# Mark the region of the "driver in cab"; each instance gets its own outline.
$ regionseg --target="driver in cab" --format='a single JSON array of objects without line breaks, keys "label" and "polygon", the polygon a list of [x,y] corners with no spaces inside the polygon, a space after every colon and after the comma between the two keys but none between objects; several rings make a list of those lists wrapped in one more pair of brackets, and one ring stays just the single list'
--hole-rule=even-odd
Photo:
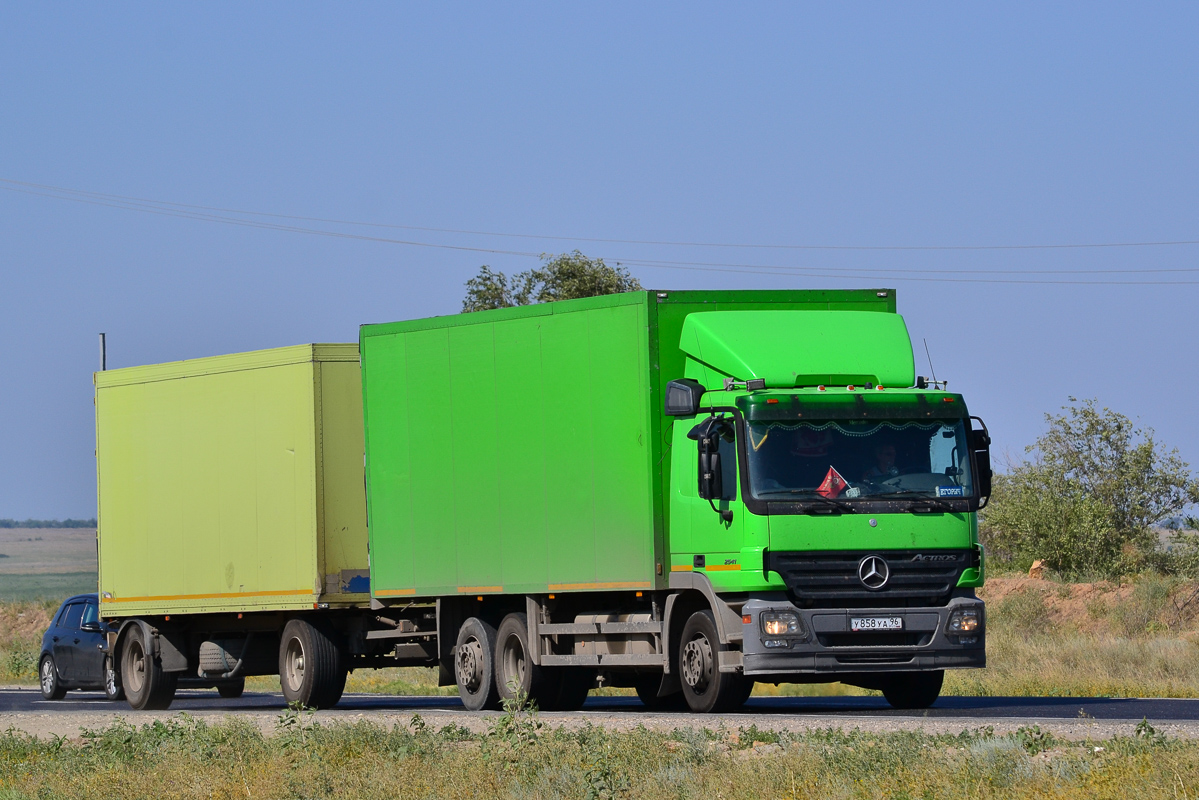
[{"label": "driver in cab", "polygon": [[893,444],[888,443],[877,446],[874,450],[875,464],[864,473],[863,480],[877,483],[899,475],[899,471],[895,464],[896,458],[896,449]]}]

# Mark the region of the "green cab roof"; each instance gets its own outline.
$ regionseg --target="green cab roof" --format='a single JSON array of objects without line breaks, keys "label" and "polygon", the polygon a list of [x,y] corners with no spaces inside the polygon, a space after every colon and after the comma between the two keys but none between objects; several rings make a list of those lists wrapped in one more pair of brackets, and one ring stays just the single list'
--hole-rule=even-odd
[{"label": "green cab roof", "polygon": [[915,381],[913,353],[905,322],[900,315],[861,311],[804,310],[758,310],[750,311],[719,311],[691,313],[684,321],[679,347],[695,360],[738,380],[765,379],[768,387],[785,388],[826,384],[862,384],[868,382],[896,387],[910,387]]}]

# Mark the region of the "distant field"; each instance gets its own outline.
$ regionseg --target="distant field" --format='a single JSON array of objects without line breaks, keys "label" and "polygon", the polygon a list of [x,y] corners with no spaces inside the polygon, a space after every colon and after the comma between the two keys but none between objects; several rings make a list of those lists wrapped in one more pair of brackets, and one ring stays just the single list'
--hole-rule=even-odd
[{"label": "distant field", "polygon": [[96,533],[94,529],[72,528],[0,528],[0,601],[51,599],[61,599],[67,595],[95,590],[97,583]]}]

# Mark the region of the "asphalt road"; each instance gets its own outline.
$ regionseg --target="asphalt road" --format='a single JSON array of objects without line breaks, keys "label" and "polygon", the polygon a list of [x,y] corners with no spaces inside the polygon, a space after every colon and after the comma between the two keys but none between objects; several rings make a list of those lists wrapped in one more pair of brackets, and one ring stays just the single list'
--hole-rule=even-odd
[{"label": "asphalt road", "polygon": [[[835,727],[886,731],[918,729],[948,733],[988,725],[1001,732],[1032,723],[1070,738],[1099,738],[1128,733],[1144,717],[1156,727],[1173,735],[1199,738],[1199,699],[1034,698],[1014,697],[942,697],[927,711],[896,711],[880,697],[753,697],[739,713],[715,716],[647,711],[634,697],[590,697],[582,712],[541,714],[547,724],[573,726],[591,723],[622,730],[642,725],[654,729],[756,725],[780,731]],[[281,694],[247,693],[237,700],[222,699],[212,690],[180,690],[168,712],[136,712],[125,703],[109,703],[100,692],[70,692],[63,701],[44,701],[34,687],[0,689],[0,731],[10,726],[38,735],[76,735],[81,727],[103,727],[120,716],[136,724],[185,712],[215,721],[230,715],[248,718],[269,732],[286,706]],[[475,730],[484,730],[494,713],[468,713],[457,698],[347,694],[335,709],[316,713],[316,721],[374,719],[384,724],[406,724],[415,712],[436,726],[454,723]]]}]

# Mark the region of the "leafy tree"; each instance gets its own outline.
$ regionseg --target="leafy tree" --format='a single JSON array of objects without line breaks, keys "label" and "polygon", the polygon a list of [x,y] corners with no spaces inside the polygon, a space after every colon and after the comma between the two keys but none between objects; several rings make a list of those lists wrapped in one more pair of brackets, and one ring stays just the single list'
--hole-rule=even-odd
[{"label": "leafy tree", "polygon": [[1060,415],[1046,415],[1049,430],[1026,450],[1033,458],[1011,466],[1007,474],[997,475],[991,503],[984,513],[982,535],[997,554],[1023,564],[1042,558],[1050,568],[1067,575],[1094,573],[1112,576],[1141,567],[1157,547],[1154,526],[1199,501],[1199,484],[1175,449],[1166,450],[1156,439],[1152,428],[1137,428],[1128,417],[1097,405],[1097,400],[1071,400]]},{"label": "leafy tree", "polygon": [[466,283],[467,292],[463,302],[463,312],[467,312],[642,290],[640,282],[623,267],[611,267],[601,258],[592,259],[577,251],[554,256],[544,255],[542,267],[514,274],[511,278],[486,266],[481,267],[480,272]]}]

